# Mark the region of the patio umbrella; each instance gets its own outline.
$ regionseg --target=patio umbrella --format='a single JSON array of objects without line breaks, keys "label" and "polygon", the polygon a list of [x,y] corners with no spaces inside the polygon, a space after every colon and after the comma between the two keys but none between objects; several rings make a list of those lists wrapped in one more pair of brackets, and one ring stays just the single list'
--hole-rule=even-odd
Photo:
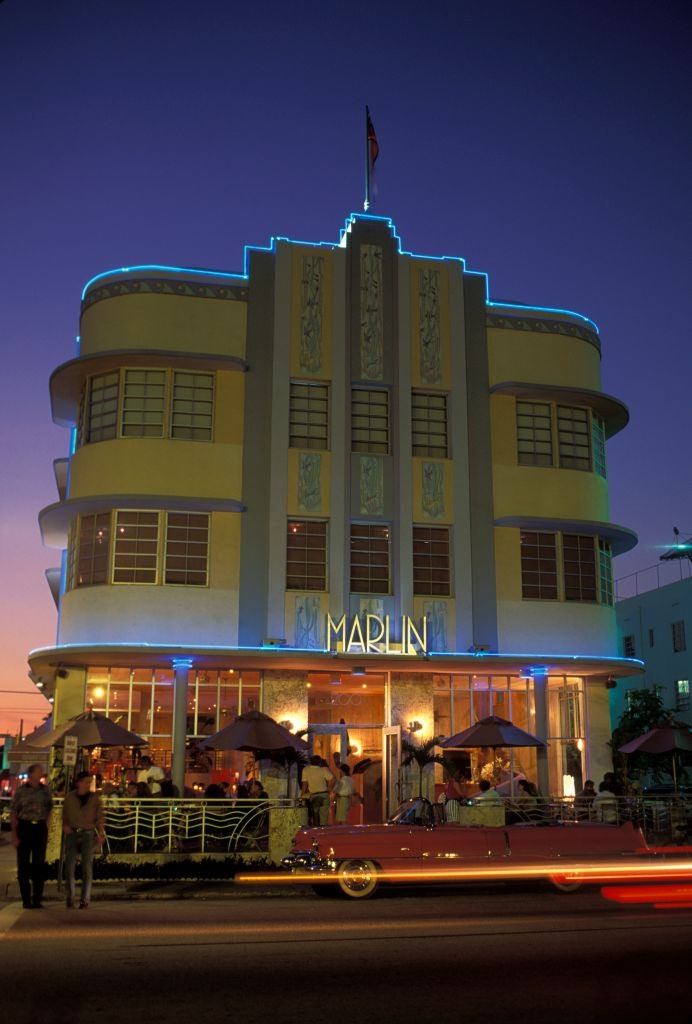
[{"label": "patio umbrella", "polygon": [[254,710],[240,715],[235,721],[200,743],[200,747],[208,747],[215,750],[237,750],[253,752],[285,750],[289,748],[300,751],[306,751],[308,747],[307,743],[290,732],[269,716],[261,712]]},{"label": "patio umbrella", "polygon": [[489,747],[495,749],[499,747],[545,747],[546,743],[535,736],[519,728],[509,721],[497,716],[489,716],[480,720],[472,726],[453,736],[441,741],[439,745],[444,748],[472,748]]},{"label": "patio umbrella", "polygon": [[120,746],[129,747],[146,745],[146,740],[121,726],[103,714],[89,710],[72,718],[66,723],[39,736],[35,733],[30,737],[32,748],[44,750],[53,746],[62,748],[66,736],[76,736],[80,747],[86,748]]},{"label": "patio umbrella", "polygon": [[[453,736],[441,741],[439,745],[444,748],[475,748],[488,747],[494,751],[500,747],[545,747],[546,743],[533,735],[517,727],[513,723],[498,716],[493,715],[484,718],[465,730]],[[510,781],[510,793],[514,795],[514,774],[512,769]]]},{"label": "patio umbrella", "polygon": [[677,777],[675,755],[677,751],[692,752],[692,732],[688,729],[668,724],[655,727],[644,734],[618,748],[619,752],[625,754],[641,753],[656,754],[672,753],[674,789],[677,793]]}]

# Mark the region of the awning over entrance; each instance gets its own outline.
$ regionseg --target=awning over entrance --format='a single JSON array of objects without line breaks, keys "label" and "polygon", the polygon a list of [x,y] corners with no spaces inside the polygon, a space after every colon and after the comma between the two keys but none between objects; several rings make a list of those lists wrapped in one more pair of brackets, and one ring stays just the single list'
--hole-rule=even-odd
[{"label": "awning over entrance", "polygon": [[85,668],[96,665],[131,667],[164,667],[181,658],[192,659],[196,668],[221,669],[228,668],[254,670],[283,668],[292,671],[356,671],[360,669],[379,672],[497,674],[525,676],[558,674],[605,679],[611,676],[624,677],[642,674],[645,665],[638,659],[538,652],[517,653],[491,652],[429,652],[423,655],[345,653],[315,649],[299,649],[282,646],[246,647],[211,647],[187,645],[111,644],[86,645],[69,644],[48,648],[41,648],[31,652],[29,662],[33,675],[43,681],[46,695],[51,695],[56,670],[62,667]]}]

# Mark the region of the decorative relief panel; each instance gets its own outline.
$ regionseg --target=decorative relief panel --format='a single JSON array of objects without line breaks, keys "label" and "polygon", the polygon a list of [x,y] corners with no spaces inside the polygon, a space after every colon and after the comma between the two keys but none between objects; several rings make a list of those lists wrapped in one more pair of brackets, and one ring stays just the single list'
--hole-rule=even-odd
[{"label": "decorative relief panel", "polygon": [[130,294],[154,294],[237,301],[248,301],[249,292],[247,287],[230,285],[210,284],[179,280],[172,278],[147,278],[145,279],[129,279],[112,282],[90,289],[82,302],[82,310],[102,300]]},{"label": "decorative relief panel", "polygon": [[359,602],[359,614],[361,618],[369,614],[383,619],[385,614],[384,600],[380,598],[361,598]]},{"label": "decorative relief panel", "polygon": [[316,453],[300,453],[298,463],[298,506],[300,511],[309,512],[319,511],[322,505],[321,492],[321,455]]},{"label": "decorative relief panel", "polygon": [[560,334],[579,338],[590,343],[600,351],[601,347],[599,337],[593,330],[561,320],[553,320],[492,314],[487,314],[486,319],[487,327],[545,333]]},{"label": "decorative relief panel", "polygon": [[384,374],[383,333],[383,294],[382,247],[370,245],[362,245],[360,251],[360,353],[361,377],[366,380],[382,380]]},{"label": "decorative relief panel", "polygon": [[428,622],[427,629],[428,651],[448,651],[447,630],[447,624],[448,606],[447,602],[436,600],[422,602],[423,612]]},{"label": "decorative relief panel", "polygon": [[384,467],[382,459],[374,456],[361,456],[360,461],[360,513],[370,515],[384,515]]},{"label": "decorative relief panel", "polygon": [[423,381],[429,384],[438,384],[442,381],[439,295],[440,289],[440,277],[439,270],[426,268],[419,271],[419,324],[420,346],[420,374]]},{"label": "decorative relief panel", "polygon": [[295,625],[294,646],[300,648],[322,648],[324,645],[322,637],[322,627],[321,604],[319,596],[311,595],[302,595],[295,598]]},{"label": "decorative relief panel", "polygon": [[432,518],[442,518],[445,514],[444,475],[443,464],[435,462],[423,461],[421,465],[422,481],[422,508],[424,513]]},{"label": "decorative relief panel", "polygon": [[300,333],[299,362],[301,373],[318,374],[322,371],[323,360],[322,341],[324,263],[324,255],[312,254],[302,256]]}]

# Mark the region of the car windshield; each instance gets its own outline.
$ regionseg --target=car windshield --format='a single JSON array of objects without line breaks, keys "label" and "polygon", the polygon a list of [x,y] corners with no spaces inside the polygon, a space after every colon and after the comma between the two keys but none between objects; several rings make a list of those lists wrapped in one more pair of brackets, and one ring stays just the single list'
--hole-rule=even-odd
[{"label": "car windshield", "polygon": [[393,816],[389,819],[389,823],[396,824],[427,826],[434,824],[434,815],[432,803],[424,798],[415,798],[403,802],[399,807]]}]

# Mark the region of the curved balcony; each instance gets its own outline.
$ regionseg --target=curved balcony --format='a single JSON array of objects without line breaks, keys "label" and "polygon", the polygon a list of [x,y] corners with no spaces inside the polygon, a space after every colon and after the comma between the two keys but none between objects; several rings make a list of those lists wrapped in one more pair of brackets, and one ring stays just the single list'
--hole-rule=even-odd
[{"label": "curved balcony", "polygon": [[230,512],[244,512],[246,507],[239,500],[221,497],[192,497],[188,495],[168,495],[128,494],[118,493],[67,499],[43,508],[39,514],[39,525],[44,545],[51,548],[66,549],[69,527],[76,516],[117,509],[205,512],[223,511]]},{"label": "curved balcony", "polygon": [[52,373],[49,386],[53,421],[58,425],[70,427],[77,423],[80,399],[86,378],[92,375],[118,369],[124,366],[135,368],[139,367],[183,369],[199,371],[226,370],[245,372],[248,368],[246,361],[238,356],[213,353],[198,353],[175,350],[143,348],[121,348],[78,357],[61,364]]},{"label": "curved balcony", "polygon": [[638,542],[638,535],[628,528],[608,522],[552,517],[544,517],[515,515],[496,518],[493,524],[497,527],[510,527],[541,532],[557,532],[576,533],[589,536],[597,536],[609,542],[614,556],[625,553],[635,547]]},{"label": "curved balcony", "polygon": [[519,399],[560,402],[567,404],[583,406],[591,409],[599,415],[605,423],[606,437],[610,438],[625,428],[629,421],[629,411],[626,405],[618,399],[605,393],[589,389],[529,382],[505,381],[489,387],[490,394],[502,394],[511,395]]}]

